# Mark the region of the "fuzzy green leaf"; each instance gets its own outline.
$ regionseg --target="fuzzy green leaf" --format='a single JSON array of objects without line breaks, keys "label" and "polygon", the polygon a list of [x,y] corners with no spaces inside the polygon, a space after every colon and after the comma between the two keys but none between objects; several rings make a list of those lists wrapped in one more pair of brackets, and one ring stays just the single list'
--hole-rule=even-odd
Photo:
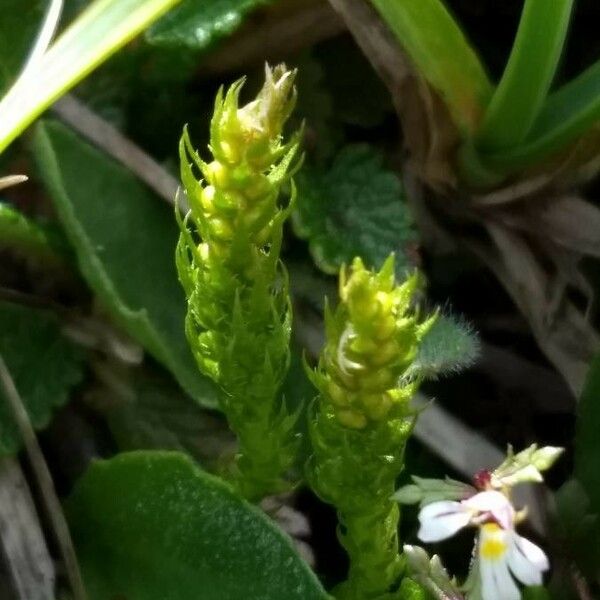
[{"label": "fuzzy green leaf", "polygon": [[94,463],[77,486],[67,505],[67,512],[90,599],[129,598],[137,600],[228,600],[240,598],[247,600],[324,600],[328,597],[309,568],[297,555],[290,542],[261,511],[237,497],[224,482],[200,470],[184,454],[164,452],[135,452],[118,456],[111,460]]},{"label": "fuzzy green leaf", "polygon": [[152,26],[146,33],[146,40],[152,44],[170,47],[176,47],[181,46],[196,50],[205,50],[222,38],[232,34],[242,23],[247,15],[257,8],[265,5],[274,0],[184,0],[181,5],[170,12]]},{"label": "fuzzy green leaf", "polygon": [[292,217],[296,233],[309,241],[309,248],[316,263],[324,272],[336,274],[342,264],[350,264],[354,256],[360,256],[368,267],[378,269],[393,250],[396,254],[396,271],[402,275],[410,265],[409,252],[416,242],[416,236],[404,197],[402,185],[397,175],[384,167],[382,156],[367,145],[353,145],[345,148],[339,153],[330,169],[326,170],[305,166],[297,176],[298,196],[297,209]]},{"label": "fuzzy green leaf", "polygon": [[418,353],[409,370],[409,376],[415,375],[431,379],[440,376],[458,372],[472,365],[478,357],[480,349],[479,339],[468,323],[462,319],[451,315],[439,315],[430,329],[425,335],[420,345]]},{"label": "fuzzy green leaf", "polygon": [[35,149],[42,176],[50,192],[59,217],[76,252],[81,272],[108,312],[124,329],[170,370],[183,388],[203,406],[216,406],[216,395],[213,384],[198,372],[184,335],[185,302],[178,284],[172,257],[178,235],[169,207],[156,197],[129,172],[83,141],[69,129],[55,121],[38,125],[35,137]]},{"label": "fuzzy green leaf", "polygon": [[[32,424],[37,429],[42,429],[48,425],[54,409],[67,403],[71,389],[83,379],[84,357],[82,352],[61,335],[59,320],[52,312],[29,308],[5,302],[0,302],[0,353],[3,357],[26,407]],[[20,435],[8,404],[0,390],[0,456],[17,453],[21,444]]]}]

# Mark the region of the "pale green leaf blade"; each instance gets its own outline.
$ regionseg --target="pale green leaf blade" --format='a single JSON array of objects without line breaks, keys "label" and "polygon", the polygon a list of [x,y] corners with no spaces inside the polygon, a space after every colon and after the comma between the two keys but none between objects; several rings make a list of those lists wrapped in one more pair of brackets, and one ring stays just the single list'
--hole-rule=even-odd
[{"label": "pale green leaf blade", "polygon": [[[53,411],[67,402],[73,387],[80,383],[83,377],[85,355],[81,350],[62,336],[59,319],[52,312],[30,308],[6,302],[0,302],[0,354],[4,359],[22,398],[32,424],[35,429],[42,429],[47,426],[51,419]],[[8,403],[0,390],[0,456],[17,453],[21,445],[21,438]]]},{"label": "pale green leaf blade", "polygon": [[213,383],[200,374],[193,359],[184,334],[185,299],[177,281],[173,257],[178,234],[172,211],[129,172],[83,141],[69,129],[55,121],[39,124],[35,136],[35,151],[43,178],[51,194],[57,213],[74,248],[82,274],[105,308],[124,329],[170,370],[183,388],[199,403],[206,406],[216,406],[216,395]]},{"label": "pale green leaf blade", "polygon": [[446,102],[455,121],[465,133],[473,133],[491,96],[492,87],[481,61],[456,22],[441,0],[370,0],[388,25],[419,71],[425,78],[441,95]]},{"label": "pale green leaf blade", "polygon": [[308,240],[311,253],[317,265],[326,273],[336,274],[342,264],[349,264],[355,256],[360,256],[370,268],[379,268],[392,251],[396,252],[396,268],[399,273],[404,273],[411,263],[410,252],[416,243],[416,235],[405,199],[403,188],[399,178],[395,173],[384,167],[382,156],[366,145],[347,146],[338,154],[329,171],[305,166],[296,178],[298,193],[297,209],[293,216],[294,229],[299,236]]},{"label": "pale green leaf blade", "polygon": [[268,4],[275,0],[184,0],[179,6],[155,23],[146,33],[146,39],[149,43],[169,47],[184,47],[195,50],[205,50],[221,39],[235,32],[247,16],[255,9]]},{"label": "pale green leaf blade", "polygon": [[237,497],[226,483],[200,470],[184,454],[165,452],[134,452],[121,455],[109,461],[95,462],[78,484],[67,505],[67,513],[87,587],[91,600],[104,600],[121,597],[133,600],[283,600],[324,600],[328,597],[314,575],[294,550],[291,543],[261,511]]},{"label": "pale green leaf blade", "polygon": [[527,139],[521,144],[496,152],[482,153],[481,158],[485,165],[502,173],[508,173],[530,166],[547,158],[551,158],[562,151],[581,136],[587,133],[600,122],[600,62],[599,60],[573,80],[548,96],[537,118]]},{"label": "pale green leaf blade", "polygon": [[516,36],[505,70],[487,109],[477,137],[477,146],[483,150],[509,149],[522,142],[527,137],[552,84],[566,38],[574,0],[554,0],[549,3],[545,0],[526,0]]}]

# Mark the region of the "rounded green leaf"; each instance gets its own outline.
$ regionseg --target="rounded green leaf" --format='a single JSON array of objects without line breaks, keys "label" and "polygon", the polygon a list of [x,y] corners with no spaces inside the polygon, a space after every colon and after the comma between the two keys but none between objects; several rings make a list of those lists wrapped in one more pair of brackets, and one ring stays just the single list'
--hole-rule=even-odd
[{"label": "rounded green leaf", "polygon": [[67,504],[67,511],[89,595],[91,600],[200,600],[326,600],[328,596],[308,567],[295,552],[291,543],[261,511],[237,497],[226,483],[198,469],[191,459],[180,453],[143,451],[123,454],[110,460],[94,463],[79,483]]},{"label": "rounded green leaf", "polygon": [[[71,390],[80,383],[84,375],[84,353],[61,334],[60,322],[57,316],[49,311],[27,307],[7,302],[0,302],[0,354],[4,359],[26,408],[32,425],[36,429],[42,429],[49,424],[54,409],[64,405],[68,401]],[[14,417],[7,401],[0,390],[0,456],[15,454],[21,446],[21,439]]]},{"label": "rounded green leaf", "polygon": [[298,191],[297,209],[293,215],[293,224],[297,235],[308,240],[311,253],[317,265],[326,273],[336,274],[342,264],[350,264],[357,255],[371,268],[379,269],[391,252],[396,252],[396,270],[402,274],[410,265],[410,250],[417,238],[407,206],[401,181],[397,175],[384,167],[382,156],[367,145],[352,145],[346,147],[338,154],[329,170],[324,170],[307,166],[296,176]]}]

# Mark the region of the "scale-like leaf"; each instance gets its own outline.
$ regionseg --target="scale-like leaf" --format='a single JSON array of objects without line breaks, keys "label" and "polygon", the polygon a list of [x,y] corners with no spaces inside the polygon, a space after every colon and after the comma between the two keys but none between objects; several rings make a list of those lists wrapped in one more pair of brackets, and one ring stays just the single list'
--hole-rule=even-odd
[{"label": "scale-like leaf", "polygon": [[147,41],[153,44],[171,47],[181,46],[196,50],[205,50],[219,40],[233,33],[242,23],[245,18],[253,10],[274,0],[184,0],[181,5],[170,12],[157,22],[147,31],[146,36]]},{"label": "scale-like leaf", "polygon": [[355,256],[360,256],[369,267],[379,269],[391,251],[396,251],[396,270],[402,274],[410,264],[408,252],[416,242],[416,236],[404,197],[402,185],[397,175],[384,167],[382,156],[366,145],[347,146],[339,153],[330,169],[326,170],[305,166],[297,177],[298,195],[297,209],[294,214],[293,221],[296,233],[301,237],[308,239],[311,252],[316,263],[324,272],[336,274],[342,264],[349,264]]},{"label": "scale-like leaf", "polygon": [[[84,367],[84,354],[80,350],[61,335],[60,325],[56,315],[48,311],[30,308],[6,302],[0,302],[0,354],[4,359],[22,398],[32,424],[37,429],[41,429],[48,425],[54,409],[67,403],[71,389],[82,380]],[[0,456],[17,453],[22,441],[8,403],[0,390]]]},{"label": "scale-like leaf", "polygon": [[184,454],[167,452],[134,452],[121,455],[111,460],[94,463],[77,486],[67,505],[67,512],[90,599],[128,598],[132,600],[233,600],[324,600],[329,598],[314,575],[294,550],[291,543],[261,511],[237,497],[226,483],[200,470]]},{"label": "scale-like leaf", "polygon": [[181,385],[192,397],[205,406],[216,406],[216,396],[213,384],[199,373],[184,336],[185,301],[176,277],[173,256],[178,234],[171,210],[130,173],[57,122],[40,123],[35,135],[35,148],[42,176],[50,192],[59,217],[76,252],[81,272],[106,309],[123,328],[171,371]]}]

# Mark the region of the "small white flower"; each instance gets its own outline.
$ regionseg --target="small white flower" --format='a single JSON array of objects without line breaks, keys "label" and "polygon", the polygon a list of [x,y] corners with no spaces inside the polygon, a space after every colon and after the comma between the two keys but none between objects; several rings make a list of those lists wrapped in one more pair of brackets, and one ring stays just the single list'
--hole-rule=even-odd
[{"label": "small white flower", "polygon": [[520,600],[521,595],[514,579],[526,585],[539,585],[542,581],[542,573],[549,568],[548,559],[542,550],[531,542],[517,534],[514,528],[516,512],[508,497],[497,490],[486,490],[460,502],[452,501],[441,501],[432,503],[424,507],[419,514],[420,527],[418,537],[425,542],[436,542],[450,537],[465,527],[472,525],[479,527],[475,565],[479,578],[477,596],[485,600]]},{"label": "small white flower", "polygon": [[511,528],[514,521],[515,511],[508,498],[500,492],[493,490],[481,492],[461,502],[451,501],[443,501],[435,502],[425,506],[419,513],[420,528],[417,536],[424,542],[436,542],[450,537],[466,526],[473,525],[478,525],[487,521],[493,520],[506,529]]},{"label": "small white flower", "polygon": [[514,529],[504,529],[495,523],[486,523],[480,527],[480,531],[477,551],[477,558],[481,579],[481,593],[483,600],[520,600],[521,596],[519,589],[515,583],[515,579],[525,585],[540,585],[542,581],[542,575],[549,567],[549,562],[544,552],[536,545],[516,533]]}]

